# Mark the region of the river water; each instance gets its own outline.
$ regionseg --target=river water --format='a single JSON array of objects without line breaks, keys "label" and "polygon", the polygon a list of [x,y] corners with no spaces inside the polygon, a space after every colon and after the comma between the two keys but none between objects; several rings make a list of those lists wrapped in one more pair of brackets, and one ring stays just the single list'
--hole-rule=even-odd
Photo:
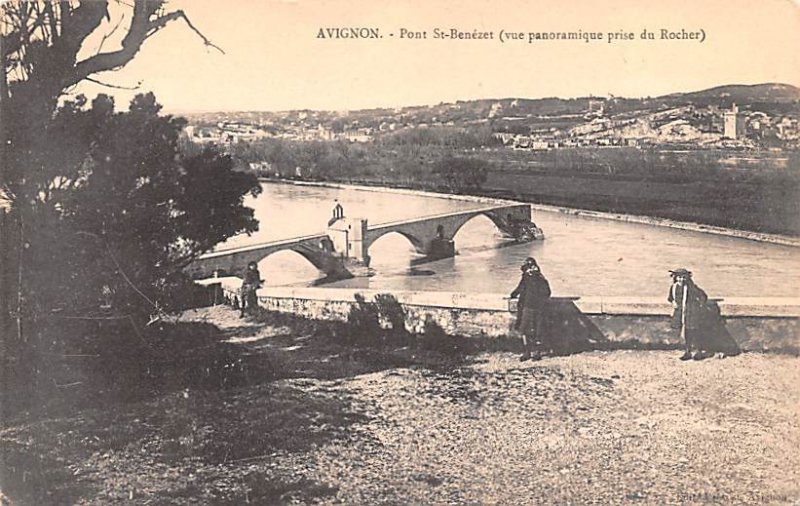
[{"label": "river water", "polygon": [[[369,248],[375,276],[341,281],[323,286],[380,289],[507,293],[514,288],[519,277],[519,266],[527,255],[536,258],[550,282],[555,295],[666,296],[670,281],[668,269],[685,266],[693,271],[696,282],[713,297],[800,297],[800,248],[668,228],[550,212],[535,211],[532,218],[545,232],[546,240],[508,246],[489,219],[481,216],[469,221],[455,236],[457,257],[411,266],[417,257],[407,239],[397,234],[384,235]],[[367,217],[372,224],[481,207],[487,204],[443,198],[372,191],[265,183],[261,196],[247,201],[262,224],[254,235],[233,237],[217,249],[223,249],[323,232],[336,199],[342,204],[347,216]],[[283,251],[264,259],[258,264],[267,285],[309,285],[321,277],[320,273],[299,254]]]}]

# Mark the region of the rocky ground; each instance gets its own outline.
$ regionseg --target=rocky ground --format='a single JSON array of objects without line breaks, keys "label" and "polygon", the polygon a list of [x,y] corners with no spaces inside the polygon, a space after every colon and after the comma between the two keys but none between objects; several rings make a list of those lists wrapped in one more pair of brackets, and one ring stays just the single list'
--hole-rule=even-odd
[{"label": "rocky ground", "polygon": [[7,501],[17,504],[731,504],[798,504],[800,493],[800,357],[748,353],[733,358],[680,362],[678,351],[621,351],[593,352],[521,363],[514,352],[495,351],[453,356],[407,343],[375,349],[337,344],[278,325],[265,325],[238,319],[233,311],[220,307],[189,312],[184,319],[217,323],[243,360],[268,364],[269,377],[250,378],[248,384],[212,389],[178,389],[138,400],[83,408],[53,418],[12,417],[1,430],[2,457],[0,479]]}]

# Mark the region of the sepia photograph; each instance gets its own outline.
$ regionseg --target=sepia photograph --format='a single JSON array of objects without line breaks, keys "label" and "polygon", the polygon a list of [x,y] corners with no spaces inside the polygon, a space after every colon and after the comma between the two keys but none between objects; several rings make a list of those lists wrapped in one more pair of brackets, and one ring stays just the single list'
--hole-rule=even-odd
[{"label": "sepia photograph", "polygon": [[800,3],[796,0],[462,0],[0,0],[0,366],[0,506],[108,505],[799,505],[800,490]]}]

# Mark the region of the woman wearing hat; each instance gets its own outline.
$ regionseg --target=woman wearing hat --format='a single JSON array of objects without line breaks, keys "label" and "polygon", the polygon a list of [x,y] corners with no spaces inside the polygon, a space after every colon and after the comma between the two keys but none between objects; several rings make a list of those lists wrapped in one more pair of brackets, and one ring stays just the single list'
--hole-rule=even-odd
[{"label": "woman wearing hat", "polygon": [[707,294],[694,283],[691,272],[683,268],[670,271],[673,281],[667,300],[672,304],[674,310],[672,320],[672,327],[680,330],[680,335],[685,344],[685,354],[679,358],[683,360],[688,360],[693,358],[700,359],[705,351],[701,345],[703,323],[707,316]]},{"label": "woman wearing hat", "polygon": [[511,298],[518,298],[517,309],[517,317],[514,323],[513,327],[515,330],[519,330],[521,325],[522,313],[524,306],[526,280],[526,276],[530,275],[530,270],[532,266],[536,265],[536,260],[528,256],[520,267],[521,273],[521,278],[518,286],[514,289],[510,295]]},{"label": "woman wearing hat", "polygon": [[539,351],[533,348],[540,346],[543,335],[543,326],[544,314],[551,292],[549,284],[542,274],[537,263],[532,257],[528,257],[521,266],[522,274],[519,284],[511,294],[511,298],[519,297],[518,304],[518,316],[514,326],[522,333],[523,343],[525,350],[520,360],[540,359]]},{"label": "woman wearing hat", "polygon": [[720,314],[719,307],[715,301],[709,301],[706,293],[695,284],[692,278],[692,272],[682,268],[670,271],[673,281],[668,298],[674,308],[672,327],[680,330],[680,334],[685,343],[686,350],[681,360],[695,359],[700,360],[718,353],[724,356],[734,356],[741,352],[739,346],[726,329],[725,323]]}]

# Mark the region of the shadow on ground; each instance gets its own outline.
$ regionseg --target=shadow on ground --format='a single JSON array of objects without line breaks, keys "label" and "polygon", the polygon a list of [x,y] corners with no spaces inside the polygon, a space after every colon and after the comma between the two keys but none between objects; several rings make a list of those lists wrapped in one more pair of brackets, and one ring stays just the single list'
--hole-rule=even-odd
[{"label": "shadow on ground", "polygon": [[301,383],[271,383],[245,389],[176,392],[145,402],[134,402],[83,410],[78,416],[48,419],[4,429],[0,438],[3,448],[1,485],[4,492],[18,504],[71,504],[87,498],[103,503],[136,497],[138,503],[158,498],[159,504],[180,504],[189,499],[215,504],[278,503],[290,496],[303,502],[336,492],[335,488],[285,473],[266,473],[270,463],[279,455],[304,452],[335,440],[348,440],[354,436],[354,425],[367,421],[365,410],[347,392]]},{"label": "shadow on ground", "polygon": [[[459,339],[446,336],[422,337],[391,330],[366,333],[342,324],[329,324],[263,313],[246,319],[233,318],[234,311],[220,307],[227,319],[221,328],[206,322],[181,320],[161,323],[138,331],[125,324],[88,327],[76,323],[43,330],[20,357],[7,357],[9,385],[2,392],[3,412],[0,434],[0,489],[17,504],[70,504],[86,499],[103,502],[139,502],[157,498],[159,504],[182,504],[189,498],[215,504],[307,502],[316,497],[335,494],[336,488],[268,469],[276,455],[298,454],[335,440],[349,440],[359,424],[368,420],[367,410],[341,384],[344,378],[393,368],[418,367],[437,369],[456,367],[467,358]],[[213,477],[214,486],[204,485],[204,472]]]}]

